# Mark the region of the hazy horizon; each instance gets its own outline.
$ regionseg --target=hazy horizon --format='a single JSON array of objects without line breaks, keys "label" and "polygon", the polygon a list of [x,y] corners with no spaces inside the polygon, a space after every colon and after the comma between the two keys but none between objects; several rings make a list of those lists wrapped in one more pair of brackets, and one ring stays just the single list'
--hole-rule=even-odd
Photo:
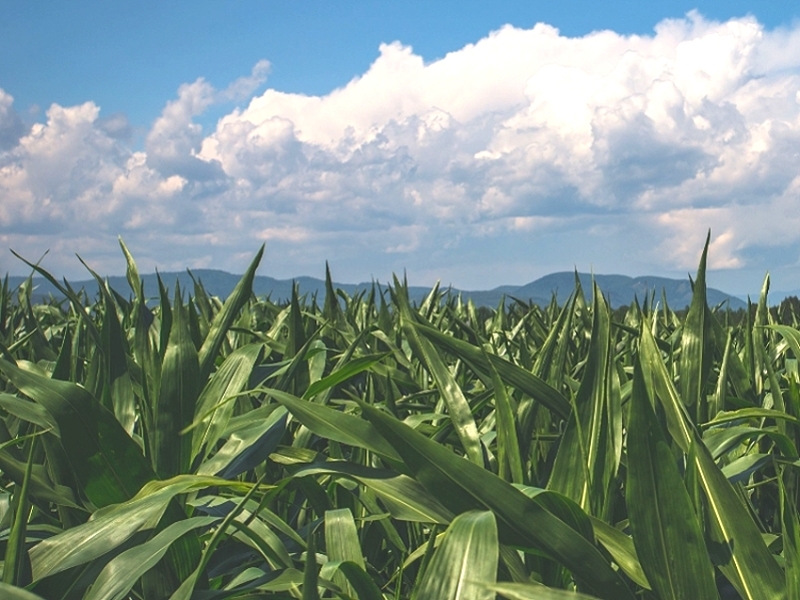
[{"label": "hazy horizon", "polygon": [[[535,282],[548,276],[574,273],[575,269],[550,272],[525,281],[510,281],[487,287],[462,287],[453,282],[441,280],[425,281],[419,280],[410,272],[395,272],[383,277],[369,277],[357,280],[344,280],[337,277],[335,268],[331,267],[332,278],[335,284],[357,286],[374,282],[384,285],[392,283],[394,275],[400,278],[406,277],[410,286],[429,289],[438,284],[443,288],[451,288],[467,292],[489,291],[503,287],[521,287]],[[618,276],[628,277],[633,279],[650,277],[684,281],[695,277],[696,271],[688,271],[682,275],[671,276],[654,273],[627,274],[621,273],[603,273],[578,269],[579,275],[592,275],[613,277]],[[194,273],[210,271],[238,277],[243,276],[243,271],[230,271],[209,267],[162,270],[155,267],[151,269],[144,269],[137,264],[141,276],[152,275],[158,272],[163,276],[183,273],[188,270]],[[707,286],[744,300],[748,296],[754,299],[760,295],[762,280],[757,288],[743,291],[728,289],[718,283],[715,271],[707,271]],[[325,277],[325,265],[321,267],[320,272],[315,273],[311,272],[285,277],[278,277],[265,271],[263,265],[257,269],[256,276],[269,277],[278,281],[300,280],[305,278],[324,281]],[[794,294],[800,292],[800,285],[793,288],[780,288],[771,283],[771,300],[776,300],[773,294]],[[93,281],[93,277],[84,267],[84,274],[76,273],[76,277],[66,278],[71,283]],[[32,271],[35,279],[43,276],[29,268],[26,274],[16,274],[0,271],[0,279],[8,274],[12,277],[27,277]],[[121,272],[109,273],[97,273],[104,278],[126,278],[124,266]]]}]

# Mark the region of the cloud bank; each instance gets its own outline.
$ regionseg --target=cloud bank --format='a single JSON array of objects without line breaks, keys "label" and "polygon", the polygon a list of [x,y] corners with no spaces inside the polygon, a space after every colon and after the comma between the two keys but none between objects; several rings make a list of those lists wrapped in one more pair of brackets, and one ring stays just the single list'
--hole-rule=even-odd
[{"label": "cloud bank", "polygon": [[[104,117],[93,102],[67,107],[51,105],[45,122],[25,127],[8,93],[0,89],[0,243],[34,259],[50,248],[45,264],[58,274],[77,275],[75,251],[103,273],[123,270],[115,238],[121,234],[144,268],[214,267],[240,272],[262,241],[267,243],[266,272],[280,277],[320,272],[327,258],[340,280],[361,280],[408,268],[413,280],[428,282],[437,279],[472,288],[527,281],[552,270],[593,267],[597,272],[674,273],[694,268],[707,230],[712,227],[711,267],[736,273],[797,268],[800,250],[800,28],[766,31],[753,17],[713,23],[692,12],[684,19],[662,21],[650,36],[623,36],[608,30],[570,39],[544,23],[527,30],[507,26],[430,64],[398,41],[383,45],[367,72],[325,96],[307,96],[270,89],[254,96],[270,68],[266,60],[222,91],[201,79],[182,86],[150,128],[142,150],[132,150],[125,116]],[[196,120],[212,106],[233,99],[243,103],[206,132]],[[3,270],[22,270],[1,258]]]}]

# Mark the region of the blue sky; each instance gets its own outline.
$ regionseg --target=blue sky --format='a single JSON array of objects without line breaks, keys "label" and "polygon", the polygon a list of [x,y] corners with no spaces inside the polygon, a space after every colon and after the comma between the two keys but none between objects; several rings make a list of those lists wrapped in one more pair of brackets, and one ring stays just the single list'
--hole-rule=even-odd
[{"label": "blue sky", "polygon": [[180,84],[202,77],[220,88],[251,69],[258,60],[266,59],[273,63],[268,85],[285,92],[325,94],[363,73],[378,55],[379,44],[398,40],[429,61],[473,43],[505,24],[528,28],[541,21],[555,26],[566,36],[579,36],[606,28],[622,34],[650,34],[657,23],[665,18],[679,18],[696,8],[707,18],[722,20],[752,14],[767,28],[790,25],[800,12],[793,2],[713,1],[656,1],[652,2],[567,0],[558,2],[409,1],[400,3],[357,0],[279,1],[275,0],[164,2],[145,0],[135,3],[52,0],[44,11],[38,2],[3,0],[3,18],[0,22],[0,79],[20,111],[45,109],[54,102],[67,106],[93,100],[108,114],[123,112],[138,128],[148,128]]},{"label": "blue sky", "polygon": [[[262,273],[282,277],[321,274],[326,258],[339,281],[382,279],[407,267],[411,282],[429,284],[438,279],[467,289],[526,282],[552,271],[577,268],[605,273],[684,275],[696,262],[706,229],[712,228],[712,281],[734,292],[756,291],[768,269],[779,289],[800,288],[800,156],[800,9],[791,2],[435,2],[326,2],[220,1],[115,3],[82,1],[37,3],[4,0],[0,8],[0,243],[34,259],[50,248],[44,264],[60,276],[83,277],[76,252],[103,273],[120,273],[124,267],[115,240],[121,234],[145,270],[214,267],[239,272],[262,242],[268,243]],[[22,266],[4,252],[0,270],[22,274]]]}]

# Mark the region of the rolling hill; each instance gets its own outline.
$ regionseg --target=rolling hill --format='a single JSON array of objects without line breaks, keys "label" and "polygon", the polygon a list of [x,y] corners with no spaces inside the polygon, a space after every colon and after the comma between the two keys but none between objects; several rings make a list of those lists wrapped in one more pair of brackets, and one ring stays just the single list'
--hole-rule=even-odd
[{"label": "rolling hill", "polygon": [[[648,294],[655,294],[655,300],[661,300],[663,293],[671,307],[677,309],[685,307],[691,302],[691,281],[652,276],[631,277],[620,275],[597,275],[593,277],[613,308],[630,304],[636,296],[641,303]],[[560,272],[550,274],[522,286],[505,285],[489,290],[460,290],[449,288],[452,293],[461,293],[464,299],[470,298],[479,306],[497,306],[503,297],[535,302],[541,305],[549,303],[554,293],[559,303],[565,301],[575,286],[575,272]],[[194,284],[192,276],[212,295],[224,298],[230,293],[241,276],[218,270],[199,269],[191,272],[166,272],[160,274],[163,282],[171,288],[177,280],[182,289],[192,290]],[[324,280],[310,277],[299,277],[293,280],[281,280],[266,276],[256,276],[252,287],[257,296],[268,296],[277,302],[290,298],[293,282],[297,283],[301,294],[316,295],[320,303],[325,295]],[[731,309],[745,308],[743,300],[719,290],[708,288],[709,305],[728,303]],[[35,299],[40,300],[51,295],[57,298],[61,296],[55,287],[41,277],[34,277]],[[108,280],[111,287],[125,296],[130,289],[124,276],[109,276]],[[91,296],[98,292],[95,280],[69,281],[74,289],[84,289]],[[155,273],[142,275],[146,293],[156,297],[158,286]],[[350,296],[361,290],[367,290],[373,283],[347,284],[334,284]],[[431,291],[428,287],[413,286],[409,289],[412,300],[420,301]],[[580,272],[579,277],[587,296],[591,297],[592,275]],[[12,288],[18,287],[26,278],[18,276],[8,277]]]}]

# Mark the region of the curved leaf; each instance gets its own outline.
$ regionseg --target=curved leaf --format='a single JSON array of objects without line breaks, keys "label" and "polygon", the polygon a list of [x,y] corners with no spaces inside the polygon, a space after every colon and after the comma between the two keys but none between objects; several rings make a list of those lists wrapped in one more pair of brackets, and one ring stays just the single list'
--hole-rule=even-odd
[{"label": "curved leaf", "polygon": [[111,412],[94,399],[88,391],[76,384],[54,380],[25,371],[0,358],[0,368],[20,391],[42,405],[55,419],[61,435],[61,441],[73,470],[86,495],[94,505],[100,507],[129,500],[148,481],[156,478],[155,474],[136,443],[131,439]]},{"label": "curved leaf", "polygon": [[472,510],[492,510],[496,516],[501,543],[533,547],[545,552],[571,570],[576,578],[591,591],[608,600],[634,600],[630,590],[590,540],[558,518],[543,505],[528,497],[500,478],[470,462],[458,457],[450,451],[375,408],[361,403],[363,414],[396,449],[419,482],[446,507],[456,513]]},{"label": "curved leaf", "polygon": [[110,561],[103,569],[84,598],[84,600],[122,600],[143,574],[154,566],[165,555],[171,544],[187,532],[197,528],[209,526],[219,520],[217,517],[194,517],[171,524],[150,540],[123,552]]},{"label": "curved leaf", "polygon": [[492,511],[470,511],[457,516],[447,529],[443,542],[436,550],[416,591],[416,597],[420,599],[435,598],[439,600],[492,600],[495,594],[484,587],[496,583],[499,550],[497,527]]}]

